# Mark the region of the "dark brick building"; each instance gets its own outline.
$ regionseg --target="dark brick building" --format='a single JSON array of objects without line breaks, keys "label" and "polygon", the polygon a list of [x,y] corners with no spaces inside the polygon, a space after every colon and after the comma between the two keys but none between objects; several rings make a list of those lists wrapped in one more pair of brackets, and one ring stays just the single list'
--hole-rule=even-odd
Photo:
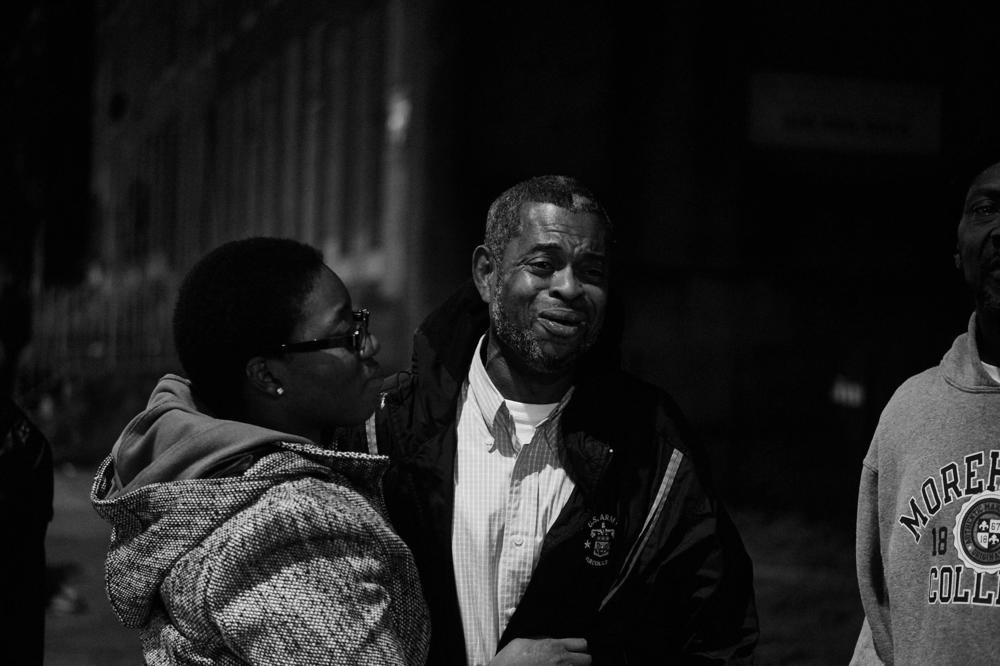
[{"label": "dark brick building", "polygon": [[[620,291],[627,305],[624,359],[634,371],[671,389],[717,455],[725,479],[782,477],[781,492],[835,493],[835,505],[852,512],[854,477],[877,414],[899,380],[936,361],[967,316],[950,256],[959,209],[946,186],[952,158],[998,139],[995,118],[1000,95],[988,46],[997,18],[954,9],[940,15],[932,3],[743,3],[738,10],[700,2],[662,3],[639,9],[612,2],[466,3],[449,0],[342,2],[259,0],[252,2],[122,0],[97,3],[91,134],[89,243],[79,285],[39,288],[32,362],[65,372],[172,367],[169,318],[175,281],[197,256],[223,240],[250,234],[286,234],[318,245],[361,302],[371,305],[388,367],[406,366],[411,332],[426,312],[466,276],[491,198],[519,179],[542,173],[576,174],[602,195],[621,233]],[[45,228],[50,237],[69,223],[53,220]],[[806,474],[822,459],[824,474]]]}]

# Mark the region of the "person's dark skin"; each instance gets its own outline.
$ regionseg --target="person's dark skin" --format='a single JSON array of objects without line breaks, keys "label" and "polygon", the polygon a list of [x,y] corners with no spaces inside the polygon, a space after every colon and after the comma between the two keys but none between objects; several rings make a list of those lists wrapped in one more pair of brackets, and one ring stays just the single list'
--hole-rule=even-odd
[{"label": "person's dark skin", "polygon": [[[490,379],[506,399],[535,404],[557,403],[574,383],[579,356],[595,341],[604,320],[608,289],[608,262],[604,221],[595,213],[571,211],[549,203],[526,202],[520,210],[521,230],[507,245],[502,257],[495,260],[485,246],[476,247],[473,257],[473,278],[482,299],[491,307],[491,324],[483,361]],[[588,666],[591,662],[585,638],[515,638],[490,661],[490,666],[560,664]]]},{"label": "person's dark skin", "polygon": [[590,666],[592,658],[587,652],[587,643],[585,639],[579,638],[552,639],[548,638],[534,639],[519,638],[513,640],[490,661],[489,666]]},{"label": "person's dark skin", "polygon": [[979,348],[981,360],[995,366],[1000,366],[1000,313],[995,310],[985,311],[977,310],[977,344]]},{"label": "person's dark skin", "polygon": [[[576,359],[596,337],[603,323],[608,294],[608,274],[604,223],[598,215],[588,212],[574,212],[549,203],[527,202],[521,208],[521,231],[507,245],[500,260],[493,259],[485,246],[476,247],[473,257],[473,278],[482,300],[491,306],[491,324],[485,357],[486,370],[504,398],[528,403],[543,404],[559,401],[573,383]],[[494,311],[497,307],[505,314],[511,327],[521,333],[534,355],[514,347],[500,329]]]},{"label": "person's dark skin", "polygon": [[977,343],[981,360],[992,365],[1000,365],[1000,162],[984,170],[973,181],[967,193],[962,217],[958,225],[956,263],[973,295],[976,307]]},{"label": "person's dark skin", "polygon": [[[253,357],[247,363],[243,395],[244,421],[280,431],[305,437],[318,444],[325,445],[337,427],[361,424],[375,408],[383,374],[374,358],[380,347],[377,337],[370,333],[361,353],[347,348],[333,348],[301,353]],[[346,334],[353,330],[352,304],[347,289],[333,272],[324,266],[302,304],[302,317],[293,330],[291,343]]]}]

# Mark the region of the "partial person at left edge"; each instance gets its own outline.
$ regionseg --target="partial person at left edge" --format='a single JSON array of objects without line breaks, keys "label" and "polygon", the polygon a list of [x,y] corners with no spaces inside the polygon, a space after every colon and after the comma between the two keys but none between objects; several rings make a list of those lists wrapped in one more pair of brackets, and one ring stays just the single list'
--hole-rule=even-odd
[{"label": "partial person at left edge", "polygon": [[51,449],[46,439],[14,402],[10,396],[5,394],[0,405],[0,544],[0,610],[4,619],[0,624],[0,664],[43,664],[46,593],[45,588],[45,538],[48,524],[52,518],[53,478]]},{"label": "partial person at left edge", "polygon": [[95,477],[91,499],[99,514],[114,526],[106,566],[107,590],[114,611],[125,626],[137,629],[147,664],[424,664],[429,638],[429,621],[411,553],[386,520],[378,485],[388,460],[384,456],[338,449],[333,436],[338,429],[362,424],[374,410],[382,375],[374,359],[380,344],[368,330],[369,312],[355,309],[347,290],[316,249],[289,239],[253,238],[224,244],[199,261],[183,280],[174,313],[174,340],[186,377],[164,375],[153,391],[146,409],[129,423]]},{"label": "partial person at left edge", "polygon": [[45,538],[48,524],[52,519],[53,481],[52,455],[49,443],[12,398],[19,354],[30,335],[30,308],[24,290],[15,281],[4,258],[0,257],[0,390],[3,394],[0,406],[0,545],[0,617],[0,664],[43,664],[46,595],[45,574]]}]

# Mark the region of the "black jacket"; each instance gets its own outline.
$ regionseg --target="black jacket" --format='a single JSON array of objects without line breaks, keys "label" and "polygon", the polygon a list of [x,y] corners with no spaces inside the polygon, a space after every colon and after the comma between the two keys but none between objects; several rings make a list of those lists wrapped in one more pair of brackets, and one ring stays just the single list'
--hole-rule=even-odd
[{"label": "black jacket", "polygon": [[[586,637],[597,664],[720,663],[739,661],[751,655],[758,636],[751,565],[736,530],[711,492],[676,405],[665,393],[619,370],[611,345],[604,339],[580,362],[584,371],[561,418],[563,463],[576,488],[546,537],[532,578],[500,641],[499,649],[516,637]],[[393,460],[383,485],[392,523],[413,551],[432,616],[431,664],[465,664],[464,642],[451,557],[457,400],[479,338],[488,328],[488,312],[470,282],[425,321],[415,335],[412,371],[389,378],[375,424],[379,449]]]},{"label": "black jacket", "polygon": [[9,610],[0,624],[0,664],[42,664],[44,648],[44,617],[46,602],[45,577],[45,538],[47,526],[53,515],[53,465],[50,445],[42,434],[11,399],[4,397],[0,403],[0,536],[0,609]]}]

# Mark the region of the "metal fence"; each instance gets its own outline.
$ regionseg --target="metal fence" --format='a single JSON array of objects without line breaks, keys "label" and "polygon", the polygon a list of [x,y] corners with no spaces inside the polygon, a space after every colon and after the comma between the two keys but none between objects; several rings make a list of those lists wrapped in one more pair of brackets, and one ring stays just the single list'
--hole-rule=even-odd
[{"label": "metal fence", "polygon": [[118,278],[70,289],[50,289],[41,293],[34,302],[32,341],[22,354],[19,375],[23,392],[34,393],[50,390],[52,384],[68,379],[99,377],[108,373],[141,374],[155,372],[175,365],[171,333],[171,315],[177,280],[170,274],[147,276],[135,272]]}]

